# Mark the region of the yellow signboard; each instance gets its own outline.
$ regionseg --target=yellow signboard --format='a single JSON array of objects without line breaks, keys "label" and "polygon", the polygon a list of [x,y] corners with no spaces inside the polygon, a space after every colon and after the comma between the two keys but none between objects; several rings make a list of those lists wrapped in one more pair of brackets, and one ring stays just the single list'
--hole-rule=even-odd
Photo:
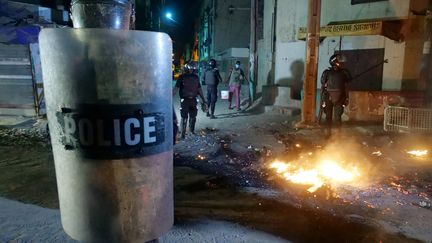
[{"label": "yellow signboard", "polygon": [[[348,36],[371,35],[378,35],[382,34],[383,24],[382,22],[369,22],[367,23],[343,24],[338,25],[334,25],[322,26],[320,29],[320,37],[343,36]],[[307,33],[307,28],[301,27],[298,33],[298,39],[306,39]]]}]

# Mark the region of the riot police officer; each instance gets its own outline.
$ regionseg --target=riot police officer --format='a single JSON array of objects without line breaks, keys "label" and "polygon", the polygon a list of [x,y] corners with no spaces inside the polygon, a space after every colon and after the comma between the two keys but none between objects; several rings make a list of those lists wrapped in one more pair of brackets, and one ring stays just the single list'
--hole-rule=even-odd
[{"label": "riot police officer", "polygon": [[185,73],[179,77],[173,90],[173,95],[175,95],[179,89],[179,93],[181,102],[180,115],[181,113],[181,138],[184,139],[186,134],[186,130],[188,118],[189,118],[189,129],[192,134],[195,134],[195,128],[197,112],[198,112],[197,105],[197,96],[199,95],[203,103],[206,104],[204,97],[199,80],[199,78],[194,72],[193,66],[189,63],[185,65]]},{"label": "riot police officer", "polygon": [[351,80],[351,76],[348,70],[344,69],[342,65],[344,60],[340,54],[335,54],[330,57],[329,62],[331,67],[324,71],[321,78],[322,90],[323,88],[322,97],[323,102],[322,104],[326,117],[326,121],[328,128],[331,128],[333,123],[333,115],[334,117],[334,122],[336,126],[340,127],[342,120],[342,116],[344,111],[344,107],[347,105],[348,99],[348,94],[347,83]]},{"label": "riot police officer", "polygon": [[214,119],[216,118],[214,114],[215,110],[215,106],[217,101],[217,96],[218,92],[217,87],[220,82],[222,82],[222,79],[220,75],[219,71],[216,67],[216,60],[214,59],[210,59],[207,70],[205,72],[203,78],[204,84],[208,85],[207,86],[207,100],[209,103],[210,108],[208,112],[207,113],[207,117],[211,117],[209,118]]}]

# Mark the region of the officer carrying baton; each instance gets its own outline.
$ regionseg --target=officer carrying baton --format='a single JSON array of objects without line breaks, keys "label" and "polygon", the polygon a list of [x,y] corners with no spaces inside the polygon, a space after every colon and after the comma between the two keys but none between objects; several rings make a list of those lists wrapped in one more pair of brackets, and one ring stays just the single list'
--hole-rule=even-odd
[{"label": "officer carrying baton", "polygon": [[[362,72],[351,78],[348,80],[350,81],[354,80],[358,78],[372,70],[377,67],[385,63],[388,63],[388,59],[386,59],[368,68]],[[321,87],[320,98],[320,108],[318,116],[318,124],[321,124],[322,116],[323,112],[323,108],[325,107],[323,96],[326,89],[326,87],[322,88]]]}]

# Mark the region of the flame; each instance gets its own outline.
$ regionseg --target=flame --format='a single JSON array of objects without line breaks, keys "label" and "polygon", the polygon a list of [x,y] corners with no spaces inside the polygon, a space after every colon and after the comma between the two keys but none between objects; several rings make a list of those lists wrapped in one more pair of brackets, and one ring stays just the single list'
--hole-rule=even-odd
[{"label": "flame", "polygon": [[270,168],[275,169],[277,170],[275,171],[279,174],[283,173],[283,172],[287,171],[287,170],[291,165],[280,161],[277,161],[273,162],[270,166]]},{"label": "flame", "polygon": [[319,178],[319,174],[317,170],[311,169],[313,170],[308,170],[300,169],[292,173],[288,172],[284,173],[284,175],[285,179],[292,182],[297,184],[308,185],[313,185],[307,190],[312,193],[313,192],[324,185],[324,181]]},{"label": "flame", "polygon": [[303,168],[298,168],[290,163],[280,162],[282,161],[276,161],[271,164],[269,168],[275,169],[278,174],[282,174],[286,180],[296,184],[307,185],[311,186],[306,190],[312,193],[324,185],[333,185],[345,183],[352,182],[360,176],[360,174],[357,167],[352,167],[344,166],[342,162],[337,162],[333,160],[325,159],[320,161],[310,168],[309,169]]},{"label": "flame", "polygon": [[380,156],[382,156],[382,152],[380,151],[376,151],[371,154],[374,155],[375,155],[379,157]]},{"label": "flame", "polygon": [[412,151],[408,151],[407,153],[413,156],[418,157],[424,157],[428,155],[428,150],[410,150]]},{"label": "flame", "polygon": [[322,175],[326,178],[331,180],[335,182],[347,182],[352,181],[355,177],[360,175],[356,167],[352,167],[352,171],[345,169],[340,165],[337,162],[329,160],[323,160],[319,166],[320,171]]}]

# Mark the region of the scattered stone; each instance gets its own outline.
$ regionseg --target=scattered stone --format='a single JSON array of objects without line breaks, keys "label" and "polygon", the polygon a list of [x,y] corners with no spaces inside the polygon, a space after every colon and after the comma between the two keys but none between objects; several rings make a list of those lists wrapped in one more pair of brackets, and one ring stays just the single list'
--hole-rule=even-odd
[{"label": "scattered stone", "polygon": [[419,204],[420,207],[430,209],[432,205],[431,204],[430,202],[420,201]]}]

